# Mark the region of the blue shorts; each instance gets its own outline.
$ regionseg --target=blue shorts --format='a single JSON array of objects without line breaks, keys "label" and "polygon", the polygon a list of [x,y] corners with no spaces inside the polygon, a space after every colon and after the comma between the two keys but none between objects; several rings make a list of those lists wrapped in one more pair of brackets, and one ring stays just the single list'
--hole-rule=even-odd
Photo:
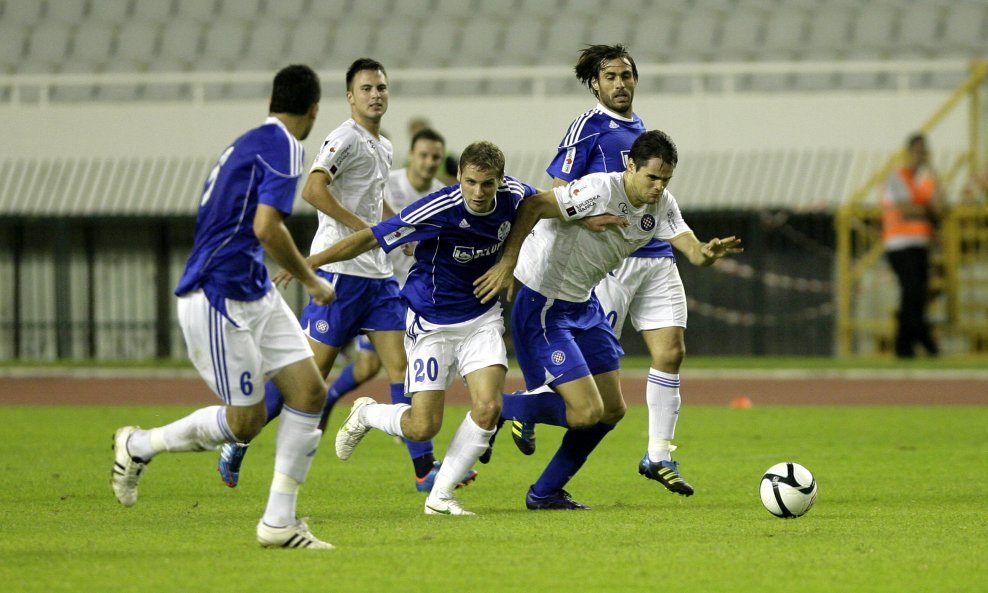
[{"label": "blue shorts", "polygon": [[617,370],[624,351],[606,319],[595,294],[586,302],[578,303],[548,298],[522,284],[516,296],[511,317],[512,334],[516,357],[523,373],[528,390],[547,384],[551,386],[569,382],[588,375],[596,375]]},{"label": "blue shorts", "polygon": [[398,282],[393,278],[373,279],[349,275],[328,273],[318,270],[317,274],[332,284],[336,292],[336,299],[328,305],[317,305],[311,299],[301,315],[300,322],[304,332],[313,340],[341,349],[349,341],[365,331],[405,331],[405,307],[400,298]]}]

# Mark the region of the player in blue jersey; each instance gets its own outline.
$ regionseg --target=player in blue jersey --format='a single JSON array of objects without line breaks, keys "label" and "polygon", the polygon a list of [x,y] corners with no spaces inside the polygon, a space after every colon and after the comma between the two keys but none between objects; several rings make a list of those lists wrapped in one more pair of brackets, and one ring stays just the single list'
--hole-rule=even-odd
[{"label": "player in blue jersey", "polygon": [[392,218],[346,238],[324,252],[310,256],[310,264],[343,261],[371,251],[391,251],[406,243],[416,242],[414,262],[401,294],[408,307],[405,342],[409,367],[406,377],[406,392],[411,394],[411,404],[379,404],[370,398],[358,398],[336,438],[336,452],[341,459],[348,459],[363,436],[372,428],[417,442],[434,437],[442,425],[445,390],[457,374],[463,377],[471,394],[472,406],[453,437],[425,505],[425,514],[470,515],[453,495],[454,488],[467,476],[495,432],[507,367],[502,310],[496,299],[482,303],[473,296],[473,282],[497,261],[502,244],[510,230],[520,203],[537,190],[504,174],[504,155],[490,142],[476,142],[467,147],[460,156],[459,182],[414,202]]},{"label": "player in blue jersey", "polygon": [[[679,370],[685,354],[684,332],[687,319],[686,296],[670,244],[655,239],[634,252],[600,282],[595,291],[607,317],[619,339],[627,316],[642,336],[650,354],[651,362],[646,389],[646,401],[649,413],[647,453],[639,464],[639,473],[658,482],[673,492],[689,497],[694,489],[679,475],[677,462],[671,460],[672,443],[681,403]],[[557,187],[590,173],[624,171],[632,142],[647,129],[632,108],[638,77],[636,64],[623,45],[590,45],[583,50],[574,69],[578,79],[591,90],[599,103],[572,122],[559,145],[556,156],[547,169]],[[535,449],[534,425],[514,421],[511,434],[522,452],[530,455]]]},{"label": "player in blue jersey", "polygon": [[[385,200],[386,184],[392,163],[392,144],[380,133],[382,119],[388,108],[390,94],[384,66],[372,59],[362,58],[352,62],[346,73],[346,97],[351,109],[351,117],[328,135],[316,157],[302,191],[302,197],[317,209],[318,225],[309,253],[316,253],[346,237],[379,222],[393,213]],[[403,344],[405,312],[390,262],[383,252],[362,255],[347,262],[323,265],[316,273],[334,286],[338,299],[327,305],[311,300],[302,312],[301,321],[321,373],[328,376],[339,353],[345,345],[360,334],[366,334],[374,345],[391,383],[392,401],[406,401],[403,384],[406,362]],[[420,489],[438,472],[431,442],[406,442],[415,469],[416,487]],[[218,468],[225,482],[232,487],[237,484],[241,464],[247,448],[232,444],[221,450]],[[269,384],[266,391],[269,421],[279,415],[283,398],[277,385]],[[319,427],[324,429],[327,418],[324,414]]]},{"label": "player in blue jersey", "polygon": [[[445,141],[442,135],[430,128],[422,128],[415,132],[410,141],[408,166],[391,171],[386,190],[386,199],[393,211],[397,212],[419,199],[442,188],[444,184],[437,179],[437,174],[445,154]],[[324,415],[328,416],[337,401],[376,375],[381,367],[381,361],[367,336],[361,335],[356,341],[352,363],[346,366],[329,388]],[[403,286],[413,262],[413,244],[404,244],[403,248],[390,251],[388,255],[393,267],[395,279]],[[416,481],[416,487],[432,489],[428,479]]]},{"label": "player in blue jersey", "polygon": [[[525,496],[528,509],[584,510],[590,508],[572,499],[564,488],[604,437],[626,413],[619,374],[620,345],[593,290],[603,277],[634,251],[656,238],[670,242],[695,265],[709,265],[724,255],[740,252],[740,241],[732,237],[700,243],[684,221],[674,196],[666,189],[679,159],[674,142],[661,131],[649,131],[639,136],[631,146],[625,172],[593,173],[526,200],[506,243],[501,261],[477,281],[476,295],[484,302],[495,297],[500,290],[513,287],[512,274],[521,285],[515,298],[511,317],[516,356],[530,390],[546,384],[551,390],[503,396],[503,416],[529,422],[540,422],[568,427],[557,453]],[[596,235],[576,221],[599,215],[623,218],[624,222]]]},{"label": "player in blue jersey", "polygon": [[224,151],[206,181],[199,204],[193,250],[175,292],[178,297],[178,317],[193,364],[224,405],[206,407],[165,426],[144,430],[132,425],[117,429],[113,439],[115,461],[110,482],[119,502],[127,507],[136,504],[138,481],[150,461],[159,453],[213,450],[225,443],[251,441],[265,425],[264,382],[279,385],[287,404],[276,436],[275,467],[267,507],[257,527],[257,540],[265,547],[333,548],[315,537],[296,515],[297,492],[306,477],[322,434],[318,427],[326,387],[292,311],[273,286],[264,265],[265,252],[305,286],[313,301],[327,304],[335,298],[332,286],[313,272],[299,252],[282,220],[291,213],[298,181],[303,171],[303,149],[299,140],[307,138],[317,114],[321,88],[316,74],[309,67],[295,64],[280,71],[274,80],[268,120],[244,134]]}]

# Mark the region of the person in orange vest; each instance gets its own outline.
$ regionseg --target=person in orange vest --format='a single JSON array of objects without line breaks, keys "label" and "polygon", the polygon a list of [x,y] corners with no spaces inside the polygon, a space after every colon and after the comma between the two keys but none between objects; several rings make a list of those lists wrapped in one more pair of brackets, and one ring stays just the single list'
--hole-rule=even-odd
[{"label": "person in orange vest", "polygon": [[934,236],[935,226],[941,215],[944,202],[941,185],[929,159],[929,152],[925,136],[919,132],[908,137],[906,148],[906,162],[891,173],[883,184],[881,194],[882,216],[882,235],[886,256],[897,277],[901,291],[895,342],[895,353],[898,358],[911,358],[915,356],[914,345],[919,342],[930,355],[938,355],[939,348],[931,333],[926,317],[929,280],[929,248]]}]

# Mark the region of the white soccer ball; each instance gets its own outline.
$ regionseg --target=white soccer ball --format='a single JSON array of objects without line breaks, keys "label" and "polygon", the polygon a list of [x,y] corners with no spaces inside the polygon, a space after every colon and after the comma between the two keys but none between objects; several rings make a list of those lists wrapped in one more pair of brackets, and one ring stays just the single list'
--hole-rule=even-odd
[{"label": "white soccer ball", "polygon": [[784,518],[793,518],[801,516],[811,509],[816,499],[818,491],[817,484],[811,472],[801,465],[791,462],[784,462],[772,466],[763,475],[760,482],[760,496],[763,504],[768,511],[777,517]]}]

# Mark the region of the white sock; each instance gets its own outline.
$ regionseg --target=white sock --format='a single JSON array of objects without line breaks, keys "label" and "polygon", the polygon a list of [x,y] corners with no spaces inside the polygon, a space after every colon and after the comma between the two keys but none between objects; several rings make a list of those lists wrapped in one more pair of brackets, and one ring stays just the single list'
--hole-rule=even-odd
[{"label": "white sock", "polygon": [[367,425],[382,431],[390,435],[395,436],[404,437],[401,427],[401,418],[411,407],[407,404],[373,404],[362,407],[359,412],[361,420]]},{"label": "white sock", "polygon": [[443,498],[449,498],[457,485],[463,480],[482,454],[487,450],[490,437],[495,433],[494,429],[486,430],[478,426],[468,412],[452,438],[438,474],[431,494]]},{"label": "white sock", "polygon": [[164,426],[135,432],[128,442],[128,450],[131,456],[148,461],[156,455],[163,452],[185,452],[209,450],[215,449],[224,443],[236,441],[226,421],[226,412],[224,406],[211,406],[197,410],[189,415]]},{"label": "white sock", "polygon": [[646,392],[646,400],[649,416],[648,424],[649,428],[648,456],[651,461],[655,462],[672,459],[670,453],[674,448],[670,443],[674,436],[681,406],[680,383],[680,375],[665,373],[650,367]]},{"label": "white sock", "polygon": [[320,441],[322,433],[318,428],[321,413],[309,414],[285,406],[281,413],[277,430],[274,475],[263,520],[268,526],[281,527],[294,523],[296,519],[296,504],[298,491],[306,478]]}]

